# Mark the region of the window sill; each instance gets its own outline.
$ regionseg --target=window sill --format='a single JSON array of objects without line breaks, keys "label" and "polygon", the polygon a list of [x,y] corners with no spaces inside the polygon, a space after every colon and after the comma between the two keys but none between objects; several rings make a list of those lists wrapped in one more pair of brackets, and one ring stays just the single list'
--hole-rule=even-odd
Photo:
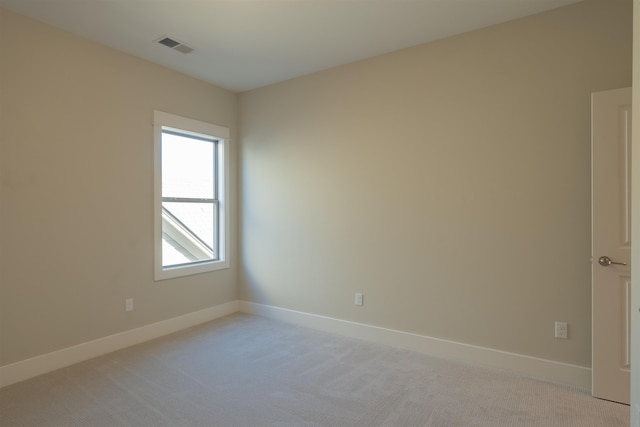
[{"label": "window sill", "polygon": [[205,273],[229,268],[229,260],[223,261],[215,261],[197,264],[198,265],[188,265],[171,267],[167,267],[160,269],[156,269],[154,280],[158,281],[186,276]]}]

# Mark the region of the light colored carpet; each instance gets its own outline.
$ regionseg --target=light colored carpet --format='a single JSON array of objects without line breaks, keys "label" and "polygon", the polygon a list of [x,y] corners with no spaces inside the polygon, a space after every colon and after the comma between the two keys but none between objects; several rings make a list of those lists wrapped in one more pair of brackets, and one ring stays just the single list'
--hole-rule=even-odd
[{"label": "light colored carpet", "polygon": [[240,426],[431,426],[435,427],[472,426],[550,426],[603,427],[628,426],[630,407],[592,398],[586,390],[544,382],[497,370],[446,361],[417,353],[335,335],[249,315],[236,314],[176,334],[107,355],[20,383],[0,389],[0,426],[25,426]]}]

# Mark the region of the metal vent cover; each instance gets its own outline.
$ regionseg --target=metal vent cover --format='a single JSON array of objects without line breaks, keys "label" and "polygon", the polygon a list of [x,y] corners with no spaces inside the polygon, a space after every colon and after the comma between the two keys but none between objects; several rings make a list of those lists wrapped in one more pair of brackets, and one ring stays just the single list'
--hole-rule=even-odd
[{"label": "metal vent cover", "polygon": [[184,44],[180,44],[172,48],[184,54],[186,54],[190,53],[194,51],[194,49]]},{"label": "metal vent cover", "polygon": [[194,49],[186,44],[175,39],[165,35],[155,40],[158,43],[184,54],[192,53]]}]

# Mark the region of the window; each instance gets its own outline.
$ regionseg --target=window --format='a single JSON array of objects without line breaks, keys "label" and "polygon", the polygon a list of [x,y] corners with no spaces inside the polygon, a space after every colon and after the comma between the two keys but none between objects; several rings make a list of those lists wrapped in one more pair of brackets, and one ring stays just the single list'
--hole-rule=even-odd
[{"label": "window", "polygon": [[166,113],[154,111],[155,162],[155,279],[159,280],[216,270],[228,267],[228,205],[227,201],[228,175],[228,160],[224,154],[229,135],[227,128]]}]

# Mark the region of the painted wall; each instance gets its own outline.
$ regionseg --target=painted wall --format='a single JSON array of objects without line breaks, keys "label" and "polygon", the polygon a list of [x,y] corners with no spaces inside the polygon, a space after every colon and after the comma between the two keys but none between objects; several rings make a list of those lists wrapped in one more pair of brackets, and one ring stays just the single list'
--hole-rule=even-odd
[{"label": "painted wall", "polygon": [[[241,257],[240,296],[250,301],[584,366],[591,365],[590,192],[590,92],[631,85],[632,0],[587,0],[581,3],[241,94]],[[554,321],[569,322],[569,340],[554,339]],[[354,292],[364,292],[364,307],[354,306]]]},{"label": "painted wall", "polygon": [[[638,250],[640,239],[640,217],[637,213],[640,209],[640,150],[636,149],[632,153],[633,172],[632,177],[633,181],[632,186],[632,210],[633,214],[632,231],[632,318],[632,361],[640,361],[640,274],[638,274],[640,263],[640,250]],[[633,129],[640,129],[640,49],[635,48],[633,54]],[[640,427],[640,369],[635,363],[632,367],[631,378],[631,426]],[[635,46],[640,46],[640,0],[634,0],[634,7],[633,11],[634,19],[633,41]],[[633,131],[633,147],[640,147],[640,132]]]},{"label": "painted wall", "polygon": [[[232,256],[232,269],[160,282],[153,281],[153,109],[161,110],[229,127],[233,138],[237,131],[237,95],[6,11],[0,10],[0,104],[1,112],[0,251],[0,366],[237,299],[237,257]],[[232,191],[236,193],[236,153],[232,143]],[[135,308],[132,313],[124,313],[124,298],[134,298]],[[238,216],[232,199],[232,218]],[[235,242],[235,220],[231,241]]]}]

